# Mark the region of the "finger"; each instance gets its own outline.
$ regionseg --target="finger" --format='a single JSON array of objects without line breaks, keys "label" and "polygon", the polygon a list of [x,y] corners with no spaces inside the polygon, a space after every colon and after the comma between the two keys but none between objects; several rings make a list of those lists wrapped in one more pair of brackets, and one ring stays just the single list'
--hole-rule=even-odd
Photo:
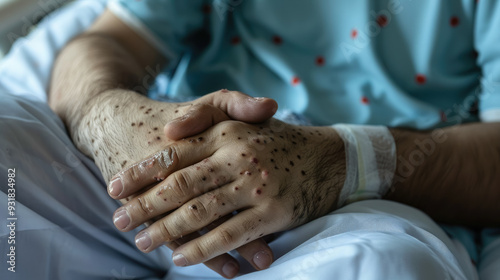
[{"label": "finger", "polygon": [[129,231],[153,218],[164,214],[180,206],[195,197],[213,190],[221,186],[231,183],[234,179],[226,169],[216,168],[214,157],[210,157],[201,162],[175,172],[170,175],[162,182],[148,191],[132,199],[126,204],[116,210],[113,218],[115,226],[122,231]]},{"label": "finger", "polygon": [[275,223],[264,226],[264,218],[260,218],[254,214],[252,210],[245,210],[232,217],[232,218],[215,229],[196,239],[179,246],[173,253],[173,261],[178,266],[187,266],[200,263],[217,256],[235,249],[257,238],[261,235],[276,231],[279,227]]},{"label": "finger", "polygon": [[195,198],[186,203],[173,212],[154,223],[149,227],[138,233],[136,237],[136,244],[139,249],[144,252],[150,252],[165,242],[169,242],[177,239],[196,231],[200,230],[221,217],[233,212],[234,210],[248,206],[249,200],[248,196],[241,195],[235,196],[226,194],[235,192],[233,184],[222,187],[216,190]]},{"label": "finger", "polygon": [[145,187],[163,180],[172,173],[178,170],[198,162],[208,157],[214,153],[216,148],[213,142],[209,140],[209,137],[199,136],[199,137],[185,140],[170,145],[162,150],[140,162],[131,166],[114,176],[110,182],[108,188],[108,192],[111,197],[115,199],[121,199],[137,192]]},{"label": "finger", "polygon": [[185,115],[169,122],[164,128],[164,132],[167,137],[173,140],[176,140],[195,135],[202,132],[220,122],[230,119],[224,112],[212,105],[204,103],[205,104],[199,104],[193,105]]},{"label": "finger", "polygon": [[241,256],[251,264],[254,268],[258,270],[262,270],[268,268],[272,264],[273,260],[273,254],[271,249],[268,245],[261,237],[257,239],[252,241],[236,249]]},{"label": "finger", "polygon": [[[203,263],[206,266],[222,276],[226,278],[234,278],[239,271],[239,264],[237,260],[227,253],[221,255],[209,260]],[[201,233],[195,232],[186,236],[181,239],[179,239],[174,242],[170,242],[166,245],[173,251],[181,245],[187,242],[195,239],[201,236]],[[214,228],[230,218],[226,216],[218,220],[207,226],[208,230]],[[167,245],[169,244],[175,244],[173,245]]]},{"label": "finger", "polygon": [[[212,106],[201,111],[194,111],[188,114],[167,124],[164,129],[165,134],[167,137],[175,140],[190,136],[201,132],[213,125],[228,118],[249,123],[258,123],[266,121],[276,113],[278,106],[275,100],[268,98],[253,98],[245,94],[235,91],[222,90],[203,96],[196,101],[197,104],[208,104]],[[221,112],[227,117],[223,119]]]}]

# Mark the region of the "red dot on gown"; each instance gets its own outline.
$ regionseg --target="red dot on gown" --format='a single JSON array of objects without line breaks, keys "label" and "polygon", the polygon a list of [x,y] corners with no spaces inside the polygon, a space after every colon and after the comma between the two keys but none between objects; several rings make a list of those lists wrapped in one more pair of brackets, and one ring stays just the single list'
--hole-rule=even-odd
[{"label": "red dot on gown", "polygon": [[419,74],[415,76],[415,81],[419,84],[425,84],[426,82],[426,76],[422,74]]},{"label": "red dot on gown", "polygon": [[323,66],[325,62],[325,61],[324,57],[320,56],[319,56],[317,57],[316,58],[316,64],[319,66]]},{"label": "red dot on gown", "polygon": [[357,36],[358,34],[358,31],[355,29],[354,28],[351,32],[351,36],[354,40]]},{"label": "red dot on gown", "polygon": [[278,45],[282,44],[283,41],[281,37],[276,35],[272,38],[274,44]]},{"label": "red dot on gown", "polygon": [[454,16],[450,18],[450,25],[453,27],[455,27],[459,25],[460,21],[458,17]]},{"label": "red dot on gown", "polygon": [[387,17],[383,15],[381,15],[376,19],[378,20],[376,20],[379,26],[381,27],[385,27],[387,25],[388,21]]},{"label": "red dot on gown", "polygon": [[232,45],[236,45],[240,43],[241,42],[241,38],[239,36],[235,36],[231,38],[231,43]]},{"label": "red dot on gown", "polygon": [[363,96],[361,99],[361,103],[367,105],[369,104],[369,99],[368,98]]},{"label": "red dot on gown", "polygon": [[292,85],[294,85],[294,86],[299,84],[300,82],[300,78],[299,78],[296,76],[292,78]]}]

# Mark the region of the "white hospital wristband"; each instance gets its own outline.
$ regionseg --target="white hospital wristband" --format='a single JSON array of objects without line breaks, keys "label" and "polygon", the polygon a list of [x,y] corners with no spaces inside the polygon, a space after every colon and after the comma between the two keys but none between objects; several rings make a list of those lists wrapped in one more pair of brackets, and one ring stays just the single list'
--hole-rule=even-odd
[{"label": "white hospital wristband", "polygon": [[337,132],[344,142],[346,155],[346,176],[344,184],[339,197],[337,207],[360,200],[382,198],[390,189],[396,166],[396,148],[394,138],[386,126],[370,126],[338,124],[332,126]]}]

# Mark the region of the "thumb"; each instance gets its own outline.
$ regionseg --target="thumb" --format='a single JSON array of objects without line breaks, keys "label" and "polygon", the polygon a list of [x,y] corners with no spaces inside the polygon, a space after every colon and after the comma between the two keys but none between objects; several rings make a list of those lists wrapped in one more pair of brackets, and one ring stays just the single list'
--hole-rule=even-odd
[{"label": "thumb", "polygon": [[175,140],[195,135],[222,121],[230,119],[251,123],[258,123],[266,121],[276,113],[278,105],[275,100],[268,98],[254,98],[237,91],[220,90],[202,97],[196,100],[193,107],[187,114],[168,123],[164,128],[165,135],[169,138]]}]

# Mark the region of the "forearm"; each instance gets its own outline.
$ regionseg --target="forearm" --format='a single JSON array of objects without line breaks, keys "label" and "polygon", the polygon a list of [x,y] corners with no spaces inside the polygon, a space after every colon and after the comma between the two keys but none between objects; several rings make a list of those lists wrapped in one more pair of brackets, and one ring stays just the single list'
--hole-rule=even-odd
[{"label": "forearm", "polygon": [[500,197],[500,144],[500,123],[477,123],[466,125],[457,126],[426,132],[419,132],[397,129],[390,130],[396,140],[397,154],[397,167],[393,182],[392,191],[387,194],[386,198],[414,206],[426,212],[438,221],[471,225],[486,226],[500,225],[499,207]]},{"label": "forearm", "polygon": [[130,88],[137,83],[142,75],[142,71],[139,65],[125,49],[113,39],[105,35],[87,34],[76,38],[67,45],[58,56],[53,69],[51,85],[49,93],[49,102],[51,107],[64,121],[70,131],[77,127],[81,119],[93,107],[96,98],[99,94],[111,89],[124,88]]}]

